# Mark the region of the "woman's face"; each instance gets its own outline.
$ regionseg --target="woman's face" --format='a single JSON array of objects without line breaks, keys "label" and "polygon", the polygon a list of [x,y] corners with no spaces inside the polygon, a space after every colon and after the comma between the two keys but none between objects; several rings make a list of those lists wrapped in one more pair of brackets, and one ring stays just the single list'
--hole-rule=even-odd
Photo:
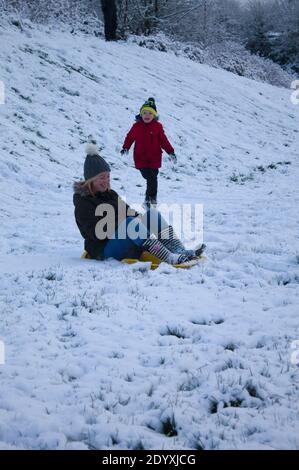
[{"label": "woman's face", "polygon": [[143,110],[141,116],[144,122],[146,123],[150,123],[154,118],[154,114],[147,110]]},{"label": "woman's face", "polygon": [[103,172],[96,176],[93,180],[93,188],[95,193],[100,192],[104,192],[108,190],[110,185],[110,172],[106,171],[108,172]]}]

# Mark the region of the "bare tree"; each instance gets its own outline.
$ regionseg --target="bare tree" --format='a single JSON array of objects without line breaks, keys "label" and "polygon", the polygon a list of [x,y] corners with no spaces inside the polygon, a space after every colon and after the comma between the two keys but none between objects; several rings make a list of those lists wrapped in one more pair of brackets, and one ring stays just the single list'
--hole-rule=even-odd
[{"label": "bare tree", "polygon": [[101,0],[101,4],[104,18],[105,38],[108,41],[116,40],[117,38],[117,33],[116,35],[117,27],[117,13],[115,0]]},{"label": "bare tree", "polygon": [[134,34],[141,34],[148,35],[158,31],[162,25],[161,17],[164,13],[165,7],[171,0],[117,0],[119,24],[119,30],[122,35],[126,32],[130,32]]}]

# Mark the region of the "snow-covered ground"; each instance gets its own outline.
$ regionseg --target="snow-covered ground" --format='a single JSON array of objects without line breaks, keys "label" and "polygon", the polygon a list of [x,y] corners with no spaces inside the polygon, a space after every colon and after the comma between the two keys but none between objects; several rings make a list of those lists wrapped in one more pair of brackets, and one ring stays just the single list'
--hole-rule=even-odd
[{"label": "snow-covered ground", "polygon": [[[5,344],[5,364],[0,366],[0,448],[5,449],[299,449],[299,370],[292,341],[299,340],[298,306],[299,302],[298,188],[299,106],[292,105],[289,91],[258,83],[174,56],[121,43],[108,44],[99,39],[41,27],[23,29],[0,25],[0,78],[6,85],[6,103],[0,106],[1,253],[0,258],[0,338]],[[160,178],[159,200],[164,203],[202,203],[204,207],[204,240],[207,245],[207,263],[184,272],[163,264],[156,272],[111,261],[100,262],[80,260],[83,244],[73,218],[72,181],[81,177],[84,158],[84,143],[91,133],[103,148],[102,153],[112,166],[113,187],[133,205],[143,202],[144,182],[132,163],[132,153],[126,158],[118,156],[123,140],[140,106],[148,96],[155,96],[161,120],[179,158],[175,170],[166,159]]]}]

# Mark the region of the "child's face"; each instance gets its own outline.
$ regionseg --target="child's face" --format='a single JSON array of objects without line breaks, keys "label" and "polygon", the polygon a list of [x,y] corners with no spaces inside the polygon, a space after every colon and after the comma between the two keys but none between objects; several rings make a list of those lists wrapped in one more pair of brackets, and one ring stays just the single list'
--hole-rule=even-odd
[{"label": "child's face", "polygon": [[154,118],[154,113],[153,115],[150,111],[146,110],[143,110],[141,114],[142,120],[146,123],[150,123]]}]

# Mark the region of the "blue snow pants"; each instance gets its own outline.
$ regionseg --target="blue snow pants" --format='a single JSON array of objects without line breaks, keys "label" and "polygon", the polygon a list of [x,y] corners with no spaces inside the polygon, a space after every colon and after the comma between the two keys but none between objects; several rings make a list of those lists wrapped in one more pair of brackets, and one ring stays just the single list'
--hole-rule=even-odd
[{"label": "blue snow pants", "polygon": [[131,217],[127,217],[117,228],[114,235],[115,238],[108,240],[105,246],[103,254],[105,259],[110,258],[121,260],[127,257],[139,257],[143,251],[142,246],[145,241],[152,233],[156,236],[164,229],[169,226],[168,224],[159,212],[152,208],[151,208],[141,218]]}]

